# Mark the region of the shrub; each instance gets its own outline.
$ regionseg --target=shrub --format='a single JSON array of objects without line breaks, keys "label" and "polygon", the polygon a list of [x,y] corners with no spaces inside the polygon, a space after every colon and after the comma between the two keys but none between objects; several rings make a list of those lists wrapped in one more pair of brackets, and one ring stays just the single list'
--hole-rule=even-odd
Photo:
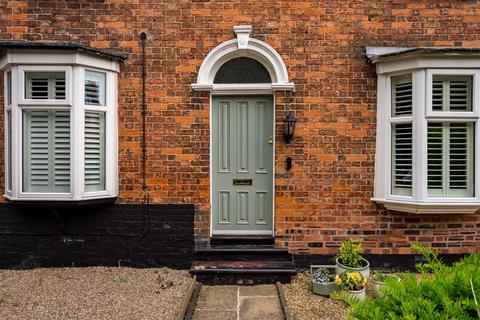
[{"label": "shrub", "polygon": [[362,249],[362,245],[360,241],[356,240],[349,240],[344,242],[343,242],[339,250],[338,258],[340,262],[346,266],[357,268],[362,266],[361,262],[362,256],[361,257]]},{"label": "shrub", "polygon": [[420,280],[413,274],[405,274],[402,282],[388,281],[382,297],[375,299],[368,299],[363,303],[354,303],[349,314],[350,319],[371,320],[404,319],[408,320],[419,319],[480,319],[480,308],[477,301],[480,291],[480,253],[473,254],[456,263],[451,267],[444,265],[435,252],[428,248],[414,245],[413,249],[424,256],[425,262],[416,266],[421,273]]}]

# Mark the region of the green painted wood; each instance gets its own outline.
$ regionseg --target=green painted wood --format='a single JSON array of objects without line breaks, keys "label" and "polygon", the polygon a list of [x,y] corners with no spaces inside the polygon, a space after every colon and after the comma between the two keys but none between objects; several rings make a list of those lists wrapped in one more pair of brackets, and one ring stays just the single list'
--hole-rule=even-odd
[{"label": "green painted wood", "polygon": [[271,96],[247,96],[243,97],[221,96],[214,96],[212,104],[212,187],[213,201],[212,206],[213,234],[251,235],[272,234],[273,204],[273,145],[272,141],[273,133],[273,100]]}]

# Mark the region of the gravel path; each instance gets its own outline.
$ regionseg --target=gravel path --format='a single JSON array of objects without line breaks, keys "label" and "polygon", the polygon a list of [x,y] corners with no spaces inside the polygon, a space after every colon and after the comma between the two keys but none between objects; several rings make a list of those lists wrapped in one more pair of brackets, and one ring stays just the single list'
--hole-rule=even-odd
[{"label": "gravel path", "polygon": [[123,268],[91,267],[89,268],[62,268],[19,270],[0,270],[0,319],[40,319],[44,320],[57,319],[133,319],[137,320],[150,319],[159,319],[166,320],[175,319],[180,305],[190,283],[191,278],[187,271],[178,271],[165,268],[157,269],[141,269]]},{"label": "gravel path", "polygon": [[342,302],[319,295],[314,294],[311,290],[310,279],[309,273],[300,273],[293,278],[291,283],[283,285],[288,308],[294,320],[318,320],[322,319],[329,320],[342,320],[346,319],[348,308],[348,306]]}]

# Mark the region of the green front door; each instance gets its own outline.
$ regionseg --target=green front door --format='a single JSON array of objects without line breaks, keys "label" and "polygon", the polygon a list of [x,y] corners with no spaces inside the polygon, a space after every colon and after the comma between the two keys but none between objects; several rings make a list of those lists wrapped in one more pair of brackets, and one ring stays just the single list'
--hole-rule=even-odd
[{"label": "green front door", "polygon": [[214,96],[212,102],[212,199],[212,226],[214,235],[272,235],[273,201],[273,106],[272,96]]}]

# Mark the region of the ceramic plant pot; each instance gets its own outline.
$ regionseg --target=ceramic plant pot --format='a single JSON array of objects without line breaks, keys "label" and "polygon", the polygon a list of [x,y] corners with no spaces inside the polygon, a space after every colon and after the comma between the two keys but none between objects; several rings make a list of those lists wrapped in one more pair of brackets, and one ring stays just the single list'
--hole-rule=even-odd
[{"label": "ceramic plant pot", "polygon": [[335,274],[335,265],[312,265],[311,268],[311,275],[312,291],[316,294],[322,295],[324,296],[328,296],[333,292],[339,289],[334,280],[324,283],[316,281],[313,277],[314,272],[318,269],[320,268],[324,268],[330,271],[331,271],[331,273]]},{"label": "ceramic plant pot", "polygon": [[339,276],[340,275],[345,272],[357,272],[361,273],[364,278],[369,279],[370,273],[370,265],[368,261],[362,257],[361,261],[362,267],[358,267],[358,268],[346,266],[339,262],[339,260],[337,257],[336,262],[336,272]]},{"label": "ceramic plant pot", "polygon": [[357,291],[347,290],[343,290],[347,296],[348,296],[355,300],[360,301],[364,301],[366,297],[366,288],[362,288],[364,289]]},{"label": "ceramic plant pot", "polygon": [[[386,286],[386,282],[371,279],[373,286],[374,295],[377,297],[381,297],[383,288]],[[394,275],[390,274],[383,274],[386,276],[391,278],[396,279],[397,282],[400,282],[401,280],[400,278]]]}]

